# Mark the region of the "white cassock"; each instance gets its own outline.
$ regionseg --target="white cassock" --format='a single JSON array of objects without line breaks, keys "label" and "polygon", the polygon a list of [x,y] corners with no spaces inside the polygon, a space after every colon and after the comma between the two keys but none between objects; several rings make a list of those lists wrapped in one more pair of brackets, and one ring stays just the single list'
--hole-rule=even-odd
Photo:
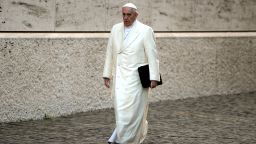
[{"label": "white cassock", "polygon": [[106,55],[106,59],[104,68],[103,77],[111,78],[113,82],[112,91],[112,96],[114,99],[114,105],[116,121],[116,127],[112,135],[109,140],[111,142],[116,142],[122,144],[138,144],[142,142],[145,138],[147,131],[147,120],[146,120],[148,109],[148,88],[143,88],[141,84],[138,72],[138,67],[144,65],[148,63],[150,70],[150,80],[159,80],[159,64],[155,42],[154,34],[152,28],[143,24],[136,20],[130,28],[124,29],[124,24],[120,23],[113,26],[109,40]]}]

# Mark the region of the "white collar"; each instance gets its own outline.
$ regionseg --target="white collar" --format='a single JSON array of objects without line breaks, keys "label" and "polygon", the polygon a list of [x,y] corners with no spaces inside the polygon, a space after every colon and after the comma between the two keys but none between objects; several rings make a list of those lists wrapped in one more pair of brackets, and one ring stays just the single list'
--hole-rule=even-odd
[{"label": "white collar", "polygon": [[127,29],[131,29],[136,25],[137,21],[138,20],[135,20],[132,25],[127,27],[125,25],[124,28]]}]

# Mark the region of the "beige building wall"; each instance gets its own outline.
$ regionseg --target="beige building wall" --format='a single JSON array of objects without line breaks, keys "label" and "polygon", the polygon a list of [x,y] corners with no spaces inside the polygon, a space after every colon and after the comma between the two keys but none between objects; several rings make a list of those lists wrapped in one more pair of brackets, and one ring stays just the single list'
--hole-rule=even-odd
[{"label": "beige building wall", "polygon": [[[121,21],[120,8],[127,0],[116,1],[112,0],[0,0],[0,118],[0,122],[5,122],[53,117],[79,112],[113,107],[109,91],[104,87],[102,79],[102,72],[108,33],[99,33],[103,31],[109,31],[113,24]],[[157,41],[161,64],[160,68],[164,84],[153,91],[149,101],[162,100],[225,94],[243,93],[256,91],[256,10],[256,0],[147,0],[133,1],[139,8],[139,20],[153,27],[155,31],[163,31],[167,33],[156,33]],[[61,31],[73,31],[73,33],[57,33]]]},{"label": "beige building wall", "polygon": [[[48,0],[0,0],[0,31],[110,31],[113,24],[120,22],[121,18],[120,7],[129,0]],[[130,0],[137,5],[140,14],[138,18],[141,21],[153,27],[155,31],[256,31],[256,12],[256,0]]]},{"label": "beige building wall", "polygon": [[[34,119],[40,119],[46,117],[52,117],[85,111],[112,107],[112,101],[110,97],[110,91],[105,88],[103,84],[102,73],[108,34],[33,34],[14,34],[9,33],[0,35],[0,95],[1,99],[0,106],[0,122]],[[190,97],[194,97],[225,94],[244,93],[256,90],[256,33],[244,33],[200,34],[182,34],[178,33],[176,34],[157,34],[157,45],[161,63],[160,68],[164,84],[153,91],[149,101],[154,101],[170,99],[180,99]]]}]

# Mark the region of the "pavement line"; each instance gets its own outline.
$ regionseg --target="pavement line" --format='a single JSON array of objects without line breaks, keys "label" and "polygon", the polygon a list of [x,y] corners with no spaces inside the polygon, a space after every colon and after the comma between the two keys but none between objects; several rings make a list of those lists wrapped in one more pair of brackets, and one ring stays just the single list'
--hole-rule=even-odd
[{"label": "pavement line", "polygon": [[215,114],[204,112],[194,112],[182,110],[177,109],[179,110],[177,110],[173,113],[176,115],[190,116],[194,116],[202,118],[211,119],[215,121],[218,121],[223,123],[238,122],[250,122],[254,120],[253,118],[250,118],[242,116],[225,115],[223,114]]},{"label": "pavement line", "polygon": [[[184,137],[189,138],[199,138],[203,139],[208,138],[213,136],[206,137],[202,136],[188,136],[190,137],[185,136],[171,135],[169,136],[171,137],[175,137],[180,138]],[[216,138],[229,139],[235,139],[237,138],[225,137],[218,137]]]}]

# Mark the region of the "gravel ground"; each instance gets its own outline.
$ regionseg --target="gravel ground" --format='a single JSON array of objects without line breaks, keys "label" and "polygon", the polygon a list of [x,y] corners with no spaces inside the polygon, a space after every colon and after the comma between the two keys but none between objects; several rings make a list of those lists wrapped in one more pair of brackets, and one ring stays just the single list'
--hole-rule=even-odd
[{"label": "gravel ground", "polygon": [[[163,101],[150,104],[148,119],[149,123],[149,129],[147,137],[143,144],[228,144],[256,144],[256,92],[251,92],[253,93],[230,95],[210,96],[205,97]],[[36,144],[40,143],[45,144],[105,144],[107,139],[111,134],[114,127],[114,114],[113,109],[106,109],[96,111],[81,113],[69,116],[57,118],[33,121],[9,123],[4,123],[0,124],[0,144]]]}]

